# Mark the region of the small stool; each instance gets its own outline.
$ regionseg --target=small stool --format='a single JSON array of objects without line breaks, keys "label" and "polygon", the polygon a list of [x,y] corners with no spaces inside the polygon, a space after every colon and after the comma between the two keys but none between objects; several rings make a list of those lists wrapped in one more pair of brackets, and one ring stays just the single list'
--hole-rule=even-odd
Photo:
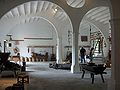
[{"label": "small stool", "polygon": [[29,76],[24,74],[21,74],[17,76],[17,83],[23,83],[21,84],[28,83],[29,83]]}]

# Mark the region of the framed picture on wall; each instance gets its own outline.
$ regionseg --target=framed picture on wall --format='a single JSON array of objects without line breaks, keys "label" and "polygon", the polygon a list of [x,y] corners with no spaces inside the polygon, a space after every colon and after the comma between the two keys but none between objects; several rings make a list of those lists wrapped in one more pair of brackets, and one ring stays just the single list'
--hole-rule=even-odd
[{"label": "framed picture on wall", "polygon": [[81,36],[81,41],[83,42],[87,42],[88,40],[88,36]]}]

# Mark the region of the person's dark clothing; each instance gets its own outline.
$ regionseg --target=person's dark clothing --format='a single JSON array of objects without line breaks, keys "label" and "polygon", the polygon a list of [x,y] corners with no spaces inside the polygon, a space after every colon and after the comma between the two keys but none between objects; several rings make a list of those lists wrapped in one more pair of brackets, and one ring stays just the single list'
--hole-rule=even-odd
[{"label": "person's dark clothing", "polygon": [[91,62],[92,62],[93,58],[94,50],[94,48],[91,48],[89,57]]},{"label": "person's dark clothing", "polygon": [[86,50],[82,47],[80,51],[81,61],[81,63],[83,63],[83,59],[85,64],[85,56]]}]

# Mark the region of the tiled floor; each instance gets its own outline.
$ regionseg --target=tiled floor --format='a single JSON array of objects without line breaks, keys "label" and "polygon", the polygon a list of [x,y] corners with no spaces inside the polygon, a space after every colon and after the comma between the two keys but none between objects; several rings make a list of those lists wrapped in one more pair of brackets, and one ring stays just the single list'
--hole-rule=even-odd
[{"label": "tiled floor", "polygon": [[[81,79],[82,72],[78,74],[73,74],[68,70],[59,70],[58,68],[58,70],[50,68],[49,67],[49,62],[40,62],[30,63],[31,62],[27,63],[27,73],[29,74],[30,78],[30,82],[27,86],[27,90],[35,90],[33,89],[38,90],[107,90],[107,84],[109,77],[110,79],[111,73],[111,69],[106,69],[107,74],[105,76],[104,74],[105,82],[106,83],[102,83],[101,77],[99,75],[95,76],[95,83],[93,84],[91,84],[91,79],[89,73],[85,74],[85,78],[83,79]],[[4,88],[13,84],[14,83],[16,83],[16,78],[0,78],[0,90],[4,90]]]}]

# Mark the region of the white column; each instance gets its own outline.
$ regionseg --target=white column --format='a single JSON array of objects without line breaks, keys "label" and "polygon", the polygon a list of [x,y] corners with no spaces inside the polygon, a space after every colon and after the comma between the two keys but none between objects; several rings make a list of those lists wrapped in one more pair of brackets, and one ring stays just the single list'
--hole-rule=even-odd
[{"label": "white column", "polygon": [[112,69],[112,73],[111,78],[108,84],[108,90],[120,90],[120,19],[116,19],[118,18],[115,19],[110,22],[113,24],[114,22],[114,25],[112,25]]},{"label": "white column", "polygon": [[57,64],[62,63],[62,38],[58,38],[57,41],[57,48],[56,46],[57,50],[57,61],[56,62]]},{"label": "white column", "polygon": [[78,38],[79,32],[73,32],[73,37],[72,41],[73,39],[72,46],[72,59],[71,72],[74,73],[79,73],[80,71],[80,69],[78,61],[78,49],[79,51],[78,46]]}]

